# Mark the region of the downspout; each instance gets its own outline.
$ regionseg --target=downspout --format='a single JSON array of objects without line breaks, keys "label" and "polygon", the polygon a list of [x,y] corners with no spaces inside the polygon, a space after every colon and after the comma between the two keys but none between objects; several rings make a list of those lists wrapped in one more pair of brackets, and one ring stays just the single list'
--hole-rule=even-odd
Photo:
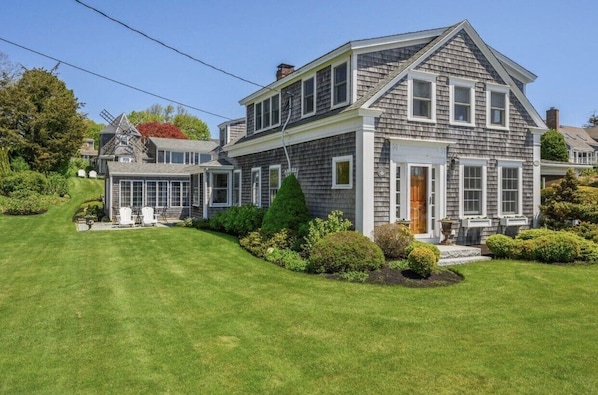
[{"label": "downspout", "polygon": [[288,93],[289,97],[288,106],[288,111],[287,118],[281,130],[282,138],[282,143],[284,151],[287,161],[287,170],[285,173],[285,177],[289,175],[290,174],[292,170],[290,158],[288,154],[288,153],[285,140],[285,130],[290,120],[292,107],[292,95]]}]

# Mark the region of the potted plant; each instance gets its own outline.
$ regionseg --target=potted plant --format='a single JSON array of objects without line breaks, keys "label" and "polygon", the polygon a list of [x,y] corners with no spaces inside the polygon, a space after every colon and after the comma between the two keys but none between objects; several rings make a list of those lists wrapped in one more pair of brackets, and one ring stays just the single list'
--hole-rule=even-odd
[{"label": "potted plant", "polygon": [[450,245],[451,243],[450,239],[449,238],[452,232],[453,221],[450,217],[445,217],[439,221],[441,224],[441,232],[444,237],[444,238],[441,242],[441,244],[446,245]]}]

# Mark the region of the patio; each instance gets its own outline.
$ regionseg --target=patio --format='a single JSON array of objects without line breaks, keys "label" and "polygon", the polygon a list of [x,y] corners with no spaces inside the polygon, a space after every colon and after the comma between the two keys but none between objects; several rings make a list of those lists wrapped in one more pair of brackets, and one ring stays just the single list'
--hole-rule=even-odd
[{"label": "patio", "polygon": [[170,220],[168,221],[159,222],[154,226],[142,226],[137,223],[133,226],[120,226],[116,223],[110,222],[95,222],[90,226],[84,222],[76,223],[75,224],[77,231],[98,231],[119,230],[123,230],[140,229],[144,228],[146,229],[160,227],[170,227],[176,225],[176,223],[181,222],[180,220]]}]

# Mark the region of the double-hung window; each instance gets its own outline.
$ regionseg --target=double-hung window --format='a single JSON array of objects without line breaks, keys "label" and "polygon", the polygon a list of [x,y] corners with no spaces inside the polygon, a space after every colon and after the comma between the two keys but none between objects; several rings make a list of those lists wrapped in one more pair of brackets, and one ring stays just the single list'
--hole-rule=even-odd
[{"label": "double-hung window", "polygon": [[408,77],[408,119],[412,121],[436,122],[436,80],[437,76],[433,74],[422,72],[418,72],[412,71]]},{"label": "double-hung window", "polygon": [[229,198],[229,172],[210,172],[211,184],[211,202],[210,202],[212,206],[228,206]]},{"label": "double-hung window", "polygon": [[487,127],[497,129],[509,129],[509,87],[501,85],[487,84],[486,88],[487,92],[486,98],[487,104]]},{"label": "double-hung window", "polygon": [[314,114],[316,110],[315,107],[315,76],[302,80],[302,116],[308,116]]},{"label": "double-hung window", "polygon": [[475,126],[475,81],[456,78],[450,78],[449,82],[450,98],[450,123],[456,125],[471,126]]},{"label": "double-hung window", "polygon": [[332,89],[332,107],[340,106],[348,103],[348,89],[349,85],[348,80],[349,70],[348,63],[346,60],[345,62],[338,64],[332,66],[332,79],[331,83]]},{"label": "double-hung window", "polygon": [[498,170],[498,179],[499,191],[498,196],[499,216],[505,216],[522,215],[522,168],[523,162],[512,160],[499,160],[497,168]]},{"label": "double-hung window", "polygon": [[241,206],[241,177],[242,175],[241,170],[234,170],[233,175],[233,189],[232,204],[234,205]]},{"label": "double-hung window", "polygon": [[251,200],[252,204],[258,207],[261,207],[261,168],[252,168],[251,173]]},{"label": "double-hung window", "polygon": [[274,165],[269,167],[269,197],[270,203],[271,205],[280,187],[281,181],[281,165]]},{"label": "double-hung window", "polygon": [[254,104],[254,123],[255,131],[265,130],[271,127],[278,126],[280,123],[280,94],[277,94]]},{"label": "double-hung window", "polygon": [[349,156],[332,157],[332,189],[352,189],[352,176],[353,168],[352,170],[353,158],[350,154]]},{"label": "double-hung window", "polygon": [[487,161],[483,159],[461,159],[460,164],[460,193],[461,197],[460,214],[461,217],[486,217],[487,173]]}]

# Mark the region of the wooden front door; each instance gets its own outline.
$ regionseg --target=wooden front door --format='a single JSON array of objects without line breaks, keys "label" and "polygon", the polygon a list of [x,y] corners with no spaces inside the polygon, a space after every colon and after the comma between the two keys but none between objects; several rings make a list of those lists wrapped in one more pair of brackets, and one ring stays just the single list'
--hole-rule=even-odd
[{"label": "wooden front door", "polygon": [[427,203],[428,199],[428,167],[418,166],[412,166],[410,174],[410,209],[411,229],[414,234],[419,234],[428,233],[428,220],[427,215],[428,211],[428,207]]}]

